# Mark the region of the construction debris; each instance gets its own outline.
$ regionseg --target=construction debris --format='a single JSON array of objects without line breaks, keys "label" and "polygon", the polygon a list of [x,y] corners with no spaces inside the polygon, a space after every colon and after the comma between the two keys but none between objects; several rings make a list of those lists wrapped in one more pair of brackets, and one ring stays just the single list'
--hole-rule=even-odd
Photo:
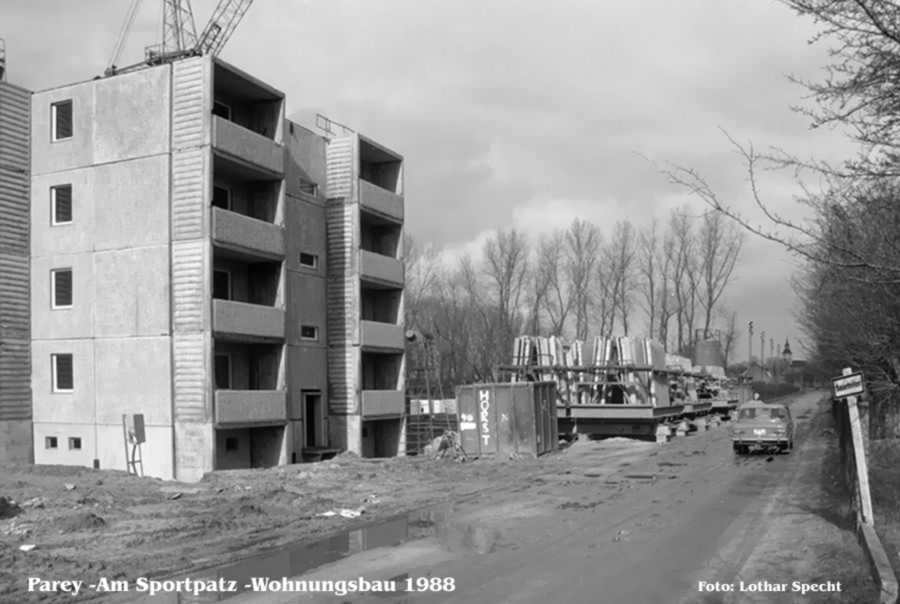
[{"label": "construction debris", "polygon": [[21,512],[21,508],[14,500],[0,496],[0,518],[12,518],[16,516]]},{"label": "construction debris", "polygon": [[442,435],[434,439],[430,444],[425,447],[424,452],[425,456],[430,456],[436,459],[450,458],[456,460],[463,461],[468,457],[462,447],[460,437],[458,433],[454,431],[447,431]]}]

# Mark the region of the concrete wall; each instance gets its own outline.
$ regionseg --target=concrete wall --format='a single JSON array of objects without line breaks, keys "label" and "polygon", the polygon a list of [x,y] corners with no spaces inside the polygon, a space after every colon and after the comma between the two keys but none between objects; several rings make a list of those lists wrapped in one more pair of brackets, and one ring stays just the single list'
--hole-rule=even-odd
[{"label": "concrete wall", "polygon": [[[169,68],[165,66],[35,94],[32,100],[34,163],[31,193],[31,243],[32,387],[35,394],[35,462],[90,466],[97,459],[102,468],[127,469],[122,414],[144,414],[148,440],[142,447],[145,474],[172,478],[172,430],[169,290]],[[74,130],[71,140],[50,141],[50,103],[72,98]],[[73,306],[68,309],[51,309],[50,271],[56,268],[73,269]],[[74,392],[52,393],[51,354],[72,352],[74,363]],[[51,186],[72,185],[72,223],[51,226]],[[46,436],[57,436],[58,448],[47,449]],[[71,437],[81,438],[81,449],[69,449]]]},{"label": "concrete wall", "polygon": [[0,81],[0,461],[30,462],[33,458],[32,440],[30,374],[29,297],[30,293],[29,266],[30,109],[31,105],[30,91]]},{"label": "concrete wall", "polygon": [[[284,222],[287,246],[285,264],[286,286],[286,318],[288,411],[291,427],[288,433],[290,458],[302,459],[302,448],[306,446],[303,391],[318,391],[327,409],[328,385],[327,343],[328,345],[326,283],[327,265],[325,203],[323,195],[325,188],[325,141],[321,137],[298,125],[285,122],[285,173]],[[303,324],[318,327],[318,341],[312,341],[300,336]],[[316,255],[317,265],[314,269],[300,263],[300,253]],[[316,185],[316,191],[309,188],[310,184]]]}]

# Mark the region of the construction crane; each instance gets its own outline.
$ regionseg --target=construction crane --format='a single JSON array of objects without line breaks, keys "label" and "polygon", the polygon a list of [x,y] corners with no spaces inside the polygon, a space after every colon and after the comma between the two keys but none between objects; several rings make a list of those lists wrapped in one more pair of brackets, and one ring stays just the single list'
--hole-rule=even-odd
[{"label": "construction crane", "polygon": [[219,0],[210,19],[198,37],[190,0],[163,0],[162,43],[145,48],[145,61],[122,68],[116,66],[142,0],[132,0],[124,23],[105,74],[108,76],[138,69],[145,65],[155,65],[173,61],[183,57],[204,55],[217,56],[224,46],[251,5],[254,0]]}]

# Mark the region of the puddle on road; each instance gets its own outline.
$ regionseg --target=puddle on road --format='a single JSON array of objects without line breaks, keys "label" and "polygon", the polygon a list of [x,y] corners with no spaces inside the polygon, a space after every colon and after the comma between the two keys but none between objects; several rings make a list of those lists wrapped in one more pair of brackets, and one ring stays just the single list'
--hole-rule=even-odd
[{"label": "puddle on road", "polygon": [[[455,519],[451,505],[417,510],[409,514],[338,533],[326,539],[287,546],[233,563],[190,574],[191,579],[235,581],[238,587],[250,582],[252,577],[277,579],[299,577],[327,564],[333,563],[362,552],[378,548],[390,548],[426,538],[437,538],[444,548],[453,553],[489,554],[501,546],[502,532],[498,529]],[[184,604],[197,601],[189,596],[178,595],[177,599],[169,600],[172,604]],[[219,602],[237,596],[239,592],[217,594]]]}]

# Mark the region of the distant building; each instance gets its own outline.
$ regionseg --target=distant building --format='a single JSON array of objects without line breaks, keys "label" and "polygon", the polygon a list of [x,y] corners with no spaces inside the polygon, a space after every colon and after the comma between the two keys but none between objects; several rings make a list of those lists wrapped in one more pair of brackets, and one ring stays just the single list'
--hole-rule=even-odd
[{"label": "distant building", "polygon": [[33,460],[32,433],[32,410],[30,380],[29,292],[29,248],[30,92],[6,81],[5,47],[0,39],[0,461],[27,462]]},{"label": "distant building", "polygon": [[347,449],[363,455],[395,455],[402,450],[403,384],[402,157],[356,132],[324,137],[284,118],[285,95],[279,90],[220,60],[201,56],[35,93],[32,99],[31,256],[31,357],[34,398],[34,461],[126,469],[123,415],[143,414],[147,439],[142,446],[143,469],[148,475],[194,480],[209,470],[268,466],[299,461],[321,449]]}]

